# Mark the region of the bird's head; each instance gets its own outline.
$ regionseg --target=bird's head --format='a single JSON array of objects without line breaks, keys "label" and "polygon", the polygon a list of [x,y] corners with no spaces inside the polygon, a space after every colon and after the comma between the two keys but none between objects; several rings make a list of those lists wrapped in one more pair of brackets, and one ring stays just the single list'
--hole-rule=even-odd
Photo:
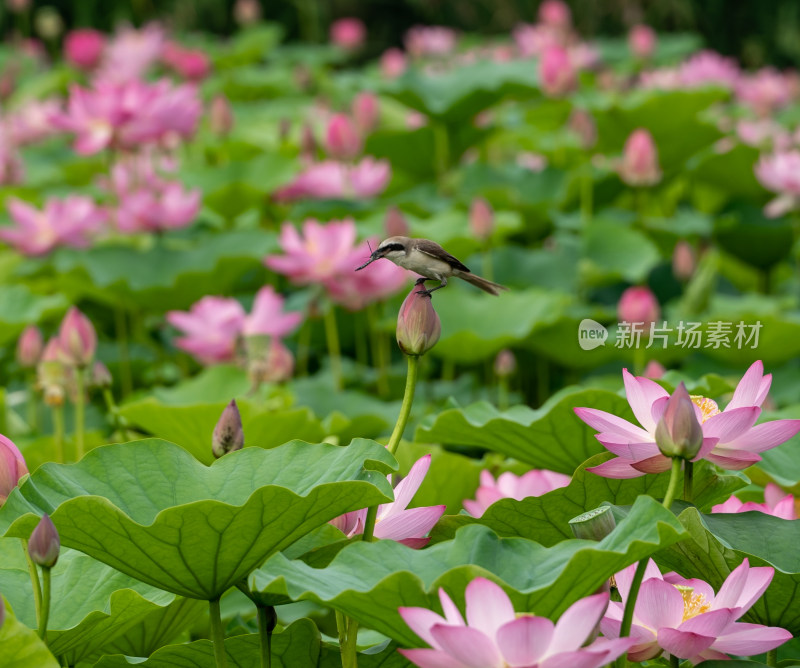
[{"label": "bird's head", "polygon": [[381,242],[377,248],[373,251],[368,261],[364,264],[356,269],[356,271],[360,270],[377,260],[383,258],[394,260],[406,254],[411,240],[407,237],[398,236],[394,236],[388,238]]}]

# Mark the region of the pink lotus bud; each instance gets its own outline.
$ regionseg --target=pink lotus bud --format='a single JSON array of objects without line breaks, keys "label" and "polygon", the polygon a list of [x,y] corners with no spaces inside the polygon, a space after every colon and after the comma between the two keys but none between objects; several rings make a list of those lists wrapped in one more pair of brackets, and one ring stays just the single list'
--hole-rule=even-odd
[{"label": "pink lotus bud", "polygon": [[28,551],[31,558],[34,563],[44,568],[52,568],[57,562],[60,550],[60,540],[58,532],[49,516],[45,513],[35,528],[32,533],[28,542]]},{"label": "pink lotus bud", "polygon": [[258,0],[236,0],[233,11],[234,19],[238,25],[243,26],[251,25],[256,23],[260,20],[262,12],[260,4]]},{"label": "pink lotus bud", "polygon": [[624,147],[622,162],[619,169],[619,173],[622,180],[630,186],[648,186],[656,184],[661,180],[662,174],[659,166],[657,149],[651,134],[646,129],[638,128],[627,139]]},{"label": "pink lotus bud", "polygon": [[43,338],[40,330],[34,325],[28,325],[23,331],[18,341],[16,354],[17,360],[22,368],[34,368],[38,362],[43,352]]},{"label": "pink lotus bud", "polygon": [[99,361],[95,361],[92,367],[91,378],[91,385],[103,389],[110,388],[113,383],[113,379],[109,370],[103,362]]},{"label": "pink lotus bud", "polygon": [[570,116],[568,123],[569,129],[579,136],[581,146],[585,149],[593,148],[597,140],[597,128],[593,117],[589,112],[579,109],[575,109]]},{"label": "pink lotus bud", "polygon": [[695,406],[682,382],[667,401],[663,415],[656,426],[655,439],[661,453],[668,457],[679,457],[685,459],[692,459],[697,456],[703,442],[703,431],[695,410]]},{"label": "pink lotus bud", "polygon": [[45,403],[49,406],[62,406],[64,401],[65,389],[67,383],[66,368],[63,359],[65,355],[62,350],[58,337],[53,337],[47,342],[37,367],[37,385],[43,391]]},{"label": "pink lotus bud", "polygon": [[105,38],[103,34],[93,29],[78,29],[70,32],[66,37],[64,43],[64,52],[66,60],[71,64],[83,70],[92,70],[100,63],[105,45]]},{"label": "pink lotus bud", "polygon": [[632,54],[638,58],[645,60],[650,58],[653,54],[655,50],[657,42],[657,36],[654,30],[650,26],[640,24],[632,27],[628,35],[628,44]]},{"label": "pink lotus bud", "polygon": [[26,463],[20,451],[11,440],[0,434],[0,506],[2,506],[13,489],[18,485],[19,481],[23,476],[28,474]]},{"label": "pink lotus bud", "polygon": [[686,281],[690,279],[694,273],[696,266],[696,261],[694,249],[686,240],[680,240],[676,245],[673,254],[672,262],[673,272],[676,278],[682,281]]},{"label": "pink lotus bud", "polygon": [[644,372],[644,376],[651,379],[656,380],[662,378],[666,371],[665,367],[662,364],[655,360],[650,360],[646,366]]},{"label": "pink lotus bud", "polygon": [[517,363],[516,358],[512,351],[508,349],[502,349],[497,355],[494,362],[494,373],[500,378],[505,378],[511,376],[517,370]]},{"label": "pink lotus bud", "polygon": [[252,384],[256,387],[263,383],[280,383],[289,380],[294,372],[295,361],[292,353],[278,337],[270,337],[268,342],[256,340],[269,338],[268,337],[247,337],[246,343],[248,354],[247,371]]},{"label": "pink lotus bud", "polygon": [[384,77],[389,79],[393,79],[403,74],[407,67],[407,59],[405,53],[401,50],[397,48],[390,48],[383,53],[380,60],[381,71]]},{"label": "pink lotus bud", "polygon": [[352,17],[346,17],[333,22],[330,28],[330,39],[332,43],[346,50],[354,50],[359,48],[364,44],[366,37],[366,28],[364,24],[360,19]]},{"label": "pink lotus bud", "polygon": [[469,214],[469,221],[471,229],[476,238],[482,241],[486,240],[491,236],[494,225],[494,214],[491,206],[484,198],[475,198],[472,202]]},{"label": "pink lotus bud", "polygon": [[224,94],[219,93],[214,96],[211,101],[209,111],[210,126],[215,135],[222,136],[227,136],[233,128],[234,122],[234,118],[230,103]]},{"label": "pink lotus bud", "polygon": [[231,400],[231,402],[225,407],[214,429],[212,437],[212,451],[215,458],[219,458],[228,453],[237,450],[242,450],[244,443],[244,435],[242,425],[241,416],[235,400]]},{"label": "pink lotus bud", "polygon": [[437,343],[441,334],[441,325],[439,317],[432,305],[432,301],[430,295],[421,294],[419,286],[414,286],[401,306],[398,316],[396,335],[399,347],[406,355],[413,356],[423,355]]},{"label": "pink lotus bud", "polygon": [[539,73],[540,85],[545,94],[552,97],[564,95],[575,87],[577,83],[576,72],[568,53],[564,48],[558,45],[551,45],[546,48],[539,62]]},{"label": "pink lotus bud", "polygon": [[64,357],[64,362],[80,367],[86,367],[93,359],[97,345],[96,334],[93,326],[86,316],[73,306],[69,310],[61,324],[59,335],[59,345]]},{"label": "pink lotus bud", "polygon": [[384,222],[384,228],[386,233],[385,237],[398,236],[409,236],[410,230],[407,222],[401,210],[395,206],[391,206],[388,210]]},{"label": "pink lotus bud", "polygon": [[329,121],[326,134],[326,149],[330,156],[337,159],[342,159],[346,160],[355,158],[361,152],[362,146],[362,141],[358,132],[349,117],[343,114],[336,114]]},{"label": "pink lotus bud", "polygon": [[362,92],[355,97],[352,104],[352,114],[356,125],[362,134],[367,134],[376,128],[379,120],[379,112],[378,99],[375,94],[367,92]]},{"label": "pink lotus bud", "polygon": [[571,24],[571,12],[568,6],[560,0],[546,0],[539,6],[538,17],[539,22],[552,27],[564,29],[569,28]]},{"label": "pink lotus bud", "polygon": [[660,316],[660,307],[654,294],[646,287],[633,286],[625,290],[620,299],[617,308],[618,317],[620,322],[637,323],[644,323],[644,330],[649,329],[651,323],[656,322]]}]

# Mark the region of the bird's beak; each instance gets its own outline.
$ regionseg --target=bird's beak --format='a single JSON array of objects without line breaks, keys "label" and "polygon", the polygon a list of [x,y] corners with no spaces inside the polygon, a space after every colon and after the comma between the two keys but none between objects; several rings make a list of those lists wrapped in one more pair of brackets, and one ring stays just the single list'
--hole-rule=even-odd
[{"label": "bird's beak", "polygon": [[367,262],[355,269],[355,271],[359,271],[378,259],[379,259],[383,256],[379,254],[379,249],[376,249],[371,255],[369,260]]}]

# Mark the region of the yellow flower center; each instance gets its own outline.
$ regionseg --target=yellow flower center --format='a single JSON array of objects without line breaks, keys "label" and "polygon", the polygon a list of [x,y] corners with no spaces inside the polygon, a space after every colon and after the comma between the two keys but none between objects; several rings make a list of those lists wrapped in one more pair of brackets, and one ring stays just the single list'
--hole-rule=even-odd
[{"label": "yellow flower center", "polygon": [[694,593],[693,587],[681,585],[674,585],[682,595],[684,604],[683,621],[690,619],[700,614],[707,612],[710,608],[711,604],[707,602],[702,594],[698,593]]},{"label": "yellow flower center", "polygon": [[698,395],[691,395],[690,398],[694,404],[700,408],[701,414],[701,423],[703,423],[711,417],[721,412],[720,411],[717,404],[714,400]]}]

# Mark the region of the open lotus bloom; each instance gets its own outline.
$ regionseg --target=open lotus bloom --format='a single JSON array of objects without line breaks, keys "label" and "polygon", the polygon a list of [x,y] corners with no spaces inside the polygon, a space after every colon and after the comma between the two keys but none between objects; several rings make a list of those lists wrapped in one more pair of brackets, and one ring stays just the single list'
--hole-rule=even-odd
[{"label": "open lotus bloom", "polygon": [[[726,469],[741,470],[761,460],[760,453],[781,444],[800,431],[800,420],[776,420],[755,425],[771,384],[771,374],[764,375],[762,361],[757,361],[751,365],[740,381],[729,404],[721,411],[713,400],[700,396],[692,396],[698,419],[701,423],[704,439],[698,455],[691,461],[706,459]],[[635,377],[624,369],[623,376],[628,401],[640,427],[605,411],[589,408],[575,408],[579,418],[599,432],[595,437],[617,457],[587,470],[602,476],[612,478],[628,478],[670,470],[670,458],[661,454],[655,440],[656,427],[664,412],[670,394],[654,381],[641,377]]]},{"label": "open lotus bloom", "polygon": [[474,517],[481,517],[490,505],[503,498],[511,498],[519,500],[529,497],[540,496],[558,488],[567,486],[570,481],[570,477],[564,474],[546,470],[533,470],[519,476],[509,472],[502,473],[496,480],[488,470],[482,470],[480,476],[480,485],[476,493],[476,499],[464,500],[463,504],[465,509]]},{"label": "open lotus bloom", "polygon": [[[394,489],[395,501],[379,505],[374,533],[375,538],[394,540],[413,548],[423,548],[429,541],[427,534],[445,512],[446,506],[442,505],[408,509],[407,507],[420,487],[430,467],[431,455],[426,455],[415,462],[408,474]],[[367,514],[367,508],[341,515],[330,522],[349,537],[363,533]]]},{"label": "open lotus bloom", "polygon": [[432,648],[428,649],[400,649],[400,653],[420,668],[504,668],[511,666],[530,668],[565,668],[569,666],[595,668],[609,663],[626,651],[635,641],[629,638],[613,639],[600,638],[584,646],[593,633],[608,604],[608,594],[602,593],[579,600],[567,609],[556,623],[544,617],[516,613],[508,596],[498,585],[484,578],[476,578],[466,586],[466,620],[445,591],[440,589],[439,594],[444,617],[424,608],[400,608],[399,613],[408,626]]},{"label": "open lotus bloom", "polygon": [[[643,661],[655,658],[663,652],[695,663],[712,659],[729,659],[728,654],[751,656],[774,649],[793,637],[785,629],[735,621],[750,609],[768,587],[774,574],[772,567],[750,567],[747,558],[727,578],[716,594],[706,582],[696,579],[685,579],[675,573],[661,574],[654,562],[650,560],[636,601],[630,637],[636,642],[627,655],[630,661]],[[618,637],[625,605],[636,568],[635,563],[616,575],[615,580],[622,602],[611,601],[601,623],[601,632],[608,637]]]},{"label": "open lotus bloom", "polygon": [[795,504],[795,497],[791,494],[785,494],[775,483],[770,483],[766,486],[764,495],[765,503],[743,502],[735,496],[731,496],[726,502],[712,506],[712,513],[739,513],[751,511],[760,512],[787,520],[793,520],[797,519]]}]

